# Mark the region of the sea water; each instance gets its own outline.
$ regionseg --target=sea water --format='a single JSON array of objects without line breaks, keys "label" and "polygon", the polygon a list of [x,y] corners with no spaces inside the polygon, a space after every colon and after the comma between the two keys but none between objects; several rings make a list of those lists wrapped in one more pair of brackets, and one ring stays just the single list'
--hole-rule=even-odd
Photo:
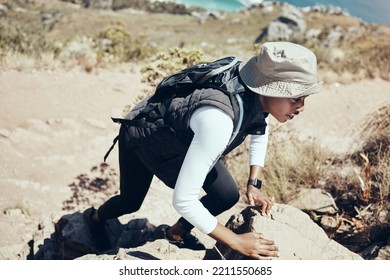
[{"label": "sea water", "polygon": [[[320,5],[336,7],[340,7],[352,16],[359,18],[368,23],[378,23],[390,25],[390,0],[330,0],[326,1],[322,0],[291,0],[285,1],[281,0],[280,2],[286,2],[298,7]],[[211,10],[220,10],[228,12],[236,11],[244,8],[250,5],[263,2],[262,0],[175,0],[175,2],[205,8]]]}]

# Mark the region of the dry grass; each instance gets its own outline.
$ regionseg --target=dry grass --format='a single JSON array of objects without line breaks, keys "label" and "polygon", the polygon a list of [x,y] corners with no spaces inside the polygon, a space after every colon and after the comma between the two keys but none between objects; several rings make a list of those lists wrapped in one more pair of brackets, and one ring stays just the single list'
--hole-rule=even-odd
[{"label": "dry grass", "polygon": [[[329,177],[327,183],[326,187],[332,194],[335,198],[341,214],[343,221],[347,221],[348,227],[338,228],[334,239],[348,248],[353,251],[361,253],[363,257],[373,258],[377,252],[376,246],[384,246],[387,244],[390,232],[390,146],[389,134],[390,136],[390,103],[380,109],[369,117],[366,123],[361,126],[360,136],[363,141],[362,145],[356,152],[351,155],[347,155],[337,163],[333,165],[333,177]],[[345,174],[340,173],[345,170],[350,170]]]},{"label": "dry grass", "polygon": [[[323,174],[325,169],[329,168],[328,160],[332,155],[328,150],[320,146],[316,139],[309,139],[302,142],[298,137],[296,132],[282,126],[271,127],[264,171],[263,189],[269,196],[273,196],[276,202],[285,203],[291,199],[301,188],[313,188],[321,186],[323,181]],[[249,161],[249,146],[247,141],[225,157],[224,161],[230,171],[243,192],[245,192],[249,169],[248,165]]]},{"label": "dry grass", "polygon": [[[362,127],[361,133],[363,141],[361,149],[352,155],[352,159],[362,168],[367,169],[369,165],[369,174],[365,178],[365,184],[371,186],[372,186],[370,197],[372,200],[382,202],[390,200],[390,141],[389,137],[390,133],[390,104],[382,107],[370,116],[367,121]],[[365,155],[362,158],[361,154]]]},{"label": "dry grass", "polygon": [[[17,53],[23,54],[18,60],[25,58],[38,60],[34,65],[42,65],[41,56],[52,57],[69,67],[73,63],[91,72],[93,68],[106,67],[115,64],[142,59],[150,59],[154,53],[175,47],[200,50],[213,59],[232,54],[244,60],[253,55],[254,42],[268,24],[279,15],[282,6],[275,4],[272,13],[256,9],[224,15],[224,20],[217,20],[210,17],[202,21],[192,16],[163,13],[148,13],[132,10],[101,10],[77,8],[73,5],[60,1],[39,1],[34,2],[20,0],[16,1],[0,0],[10,8],[6,15],[0,18],[0,67],[12,67],[10,61],[4,61],[11,50],[15,59]],[[386,26],[364,26],[360,20],[346,16],[338,16],[313,12],[305,15],[308,30],[312,28],[320,28],[322,33],[319,39],[307,40],[299,42],[314,50],[318,57],[320,68],[320,75],[327,81],[351,82],[357,79],[379,77],[390,80],[389,71],[390,28]],[[356,38],[344,38],[338,47],[322,47],[321,43],[336,26],[344,31],[352,27],[362,27],[365,31]],[[63,48],[81,38],[86,38],[94,42],[89,54],[78,54],[68,58],[63,55]],[[53,16],[47,21],[41,20],[44,13]],[[107,39],[114,43],[110,46],[101,47]],[[23,63],[18,61],[16,68],[23,68]],[[26,67],[31,67],[31,62],[27,60]]]},{"label": "dry grass", "polygon": [[274,132],[271,136],[267,152],[267,165],[264,172],[265,178],[265,184],[269,193],[276,198],[278,202],[287,203],[301,188],[316,188],[320,186],[322,179],[322,175],[327,167],[327,161],[331,155],[329,151],[319,145],[317,139],[308,139],[301,141],[295,131],[286,131],[282,132]]}]

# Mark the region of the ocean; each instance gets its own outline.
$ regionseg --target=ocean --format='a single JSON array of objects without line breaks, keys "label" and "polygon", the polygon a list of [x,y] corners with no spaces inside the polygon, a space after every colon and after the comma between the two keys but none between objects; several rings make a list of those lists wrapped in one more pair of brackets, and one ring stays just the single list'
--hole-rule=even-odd
[{"label": "ocean", "polygon": [[[316,0],[295,0],[283,1],[278,2],[287,2],[295,6],[300,7],[320,5],[339,7],[346,11],[352,16],[359,18],[368,23],[372,24],[377,23],[390,25],[390,0],[330,0],[326,1]],[[243,8],[251,3],[256,3],[263,2],[260,0],[176,0],[175,2],[204,8],[212,10],[222,10],[228,12],[236,11]]]}]

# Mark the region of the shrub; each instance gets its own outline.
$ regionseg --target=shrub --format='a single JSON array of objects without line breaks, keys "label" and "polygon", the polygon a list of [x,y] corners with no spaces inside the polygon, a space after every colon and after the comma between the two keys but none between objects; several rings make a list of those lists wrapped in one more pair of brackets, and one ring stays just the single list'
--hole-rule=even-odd
[{"label": "shrub", "polygon": [[195,50],[188,50],[176,48],[172,48],[167,52],[161,52],[154,56],[152,59],[153,62],[146,66],[141,69],[143,76],[142,81],[146,87],[135,99],[132,104],[128,105],[124,108],[124,116],[128,113],[134,105],[147,96],[152,94],[155,88],[160,82],[163,78],[169,75],[188,67],[202,62],[204,57],[203,51]]},{"label": "shrub", "polygon": [[[363,125],[359,135],[363,141],[361,147],[353,154],[345,157],[342,162],[338,164],[339,170],[333,181],[328,181],[328,187],[336,200],[336,204],[339,206],[342,219],[338,220],[342,222],[337,229],[334,239],[351,250],[360,253],[363,257],[376,258],[379,248],[386,245],[388,241],[390,230],[390,157],[389,134],[390,136],[390,104],[384,106],[370,116],[365,124]],[[348,164],[355,173],[350,173],[349,178],[343,176],[350,182],[353,177],[359,179],[351,184],[338,186],[335,179],[340,180],[341,175],[341,171],[345,170]]]},{"label": "shrub", "polygon": [[380,108],[369,117],[367,121],[362,127],[360,134],[363,141],[361,148],[351,156],[357,165],[364,169],[366,173],[363,177],[365,182],[365,187],[369,187],[369,192],[368,202],[385,202],[390,200],[390,141],[389,137],[390,133],[390,103]]},{"label": "shrub", "polygon": [[98,50],[98,54],[100,58],[112,60],[114,62],[126,62],[138,59],[144,58],[150,52],[152,48],[145,46],[137,40],[133,39],[130,33],[124,25],[120,22],[114,22],[99,32],[95,38]]},{"label": "shrub", "polygon": [[[339,79],[344,74],[349,73],[353,75],[355,80],[363,78],[374,78],[378,77],[386,80],[390,80],[390,35],[390,29],[379,26],[371,26],[364,29],[359,36],[346,36],[346,34],[340,39],[339,46],[332,48],[320,45],[324,38],[320,38],[318,43],[310,42],[308,44],[316,53],[320,68],[339,74]],[[328,31],[326,28],[321,35],[326,37]],[[334,53],[338,51],[342,55],[334,57]]]},{"label": "shrub", "polygon": [[[319,186],[322,179],[323,172],[326,167],[326,161],[330,156],[330,152],[320,146],[316,139],[308,139],[304,141],[299,140],[298,135],[287,127],[279,126],[280,127],[271,128],[270,132],[264,171],[264,190],[269,195],[274,197],[276,202],[286,203],[292,196],[302,188],[314,188]],[[246,182],[248,178],[249,170],[248,164],[249,160],[249,146],[246,142],[224,158],[228,168],[239,185],[246,191]]]},{"label": "shrub", "polygon": [[4,26],[0,25],[0,54],[5,54],[11,51],[15,53],[19,53],[28,55],[34,57],[38,57],[42,52],[53,51],[54,46],[46,40],[44,34],[39,30],[34,34],[29,34],[24,30],[17,26],[12,27],[8,26]]}]

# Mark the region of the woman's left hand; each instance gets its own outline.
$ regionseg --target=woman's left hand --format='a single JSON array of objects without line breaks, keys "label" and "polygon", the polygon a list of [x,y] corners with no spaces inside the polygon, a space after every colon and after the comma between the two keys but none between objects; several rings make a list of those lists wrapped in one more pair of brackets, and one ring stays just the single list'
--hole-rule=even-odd
[{"label": "woman's left hand", "polygon": [[252,206],[257,205],[262,206],[262,214],[265,215],[269,215],[270,213],[271,207],[272,207],[274,203],[274,199],[273,197],[271,198],[266,195],[261,191],[255,187],[250,185],[247,188],[247,193],[246,193],[248,201],[248,203]]}]

